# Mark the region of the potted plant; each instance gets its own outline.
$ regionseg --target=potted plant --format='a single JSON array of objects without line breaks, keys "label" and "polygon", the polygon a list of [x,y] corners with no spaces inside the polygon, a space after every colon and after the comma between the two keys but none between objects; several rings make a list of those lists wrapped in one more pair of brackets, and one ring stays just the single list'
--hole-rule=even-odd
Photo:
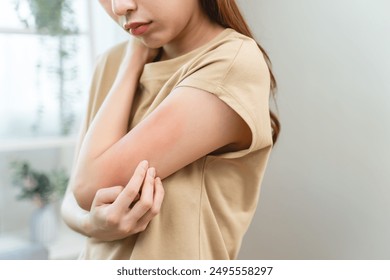
[{"label": "potted plant", "polygon": [[69,179],[67,173],[62,169],[58,169],[47,172],[38,171],[31,167],[30,163],[23,161],[15,161],[11,163],[13,185],[19,188],[20,192],[17,199],[31,200],[37,205],[37,209],[33,212],[31,220],[30,231],[31,241],[38,242],[47,245],[55,239],[57,231],[57,217],[53,203],[60,200],[65,192]]}]

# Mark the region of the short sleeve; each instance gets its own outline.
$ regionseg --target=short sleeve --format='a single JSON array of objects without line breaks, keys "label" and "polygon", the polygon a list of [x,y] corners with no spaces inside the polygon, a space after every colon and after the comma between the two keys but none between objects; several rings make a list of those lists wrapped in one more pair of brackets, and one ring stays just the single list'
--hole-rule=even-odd
[{"label": "short sleeve", "polygon": [[252,141],[251,145],[248,149],[221,155],[222,157],[231,158],[241,157],[251,152],[265,147],[271,145],[272,141],[272,135],[270,122],[269,109],[270,79],[268,68],[262,53],[255,42],[247,37],[247,39],[237,38],[237,39],[226,43],[207,53],[191,65],[187,75],[178,85],[197,88],[214,94],[234,110],[247,124],[251,130],[252,134]]}]

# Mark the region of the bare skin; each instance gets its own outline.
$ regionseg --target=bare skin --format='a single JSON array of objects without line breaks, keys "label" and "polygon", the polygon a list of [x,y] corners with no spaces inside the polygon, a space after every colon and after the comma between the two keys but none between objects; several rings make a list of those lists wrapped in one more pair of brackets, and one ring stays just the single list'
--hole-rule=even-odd
[{"label": "bare skin", "polygon": [[[71,184],[63,205],[63,215],[68,224],[77,231],[103,240],[111,240],[120,239],[143,230],[154,216],[158,214],[163,198],[163,192],[161,180],[200,158],[208,154],[235,151],[249,147],[252,141],[250,129],[240,116],[213,94],[195,88],[183,87],[174,90],[149,116],[130,131],[127,131],[127,123],[136,87],[144,65],[155,56],[157,48],[163,47],[163,59],[170,59],[186,53],[206,43],[220,33],[224,29],[209,21],[200,8],[197,0],[173,0],[165,1],[143,0],[112,0],[114,1],[100,0],[101,4],[117,22],[125,17],[125,26],[135,26],[131,23],[138,22],[147,24],[146,32],[136,38],[132,46],[128,49],[113,87],[106,98],[83,140]],[[139,172],[139,163],[146,159],[151,167],[148,172]],[[137,188],[142,192],[140,200],[131,208]],[[121,222],[127,219],[132,221],[130,228],[122,229]],[[176,10],[182,6],[180,17],[172,17],[172,8]],[[129,29],[130,34],[138,31]],[[121,195],[125,192],[132,195]],[[192,108],[202,108],[197,111]],[[141,177],[145,179],[142,184]]]}]

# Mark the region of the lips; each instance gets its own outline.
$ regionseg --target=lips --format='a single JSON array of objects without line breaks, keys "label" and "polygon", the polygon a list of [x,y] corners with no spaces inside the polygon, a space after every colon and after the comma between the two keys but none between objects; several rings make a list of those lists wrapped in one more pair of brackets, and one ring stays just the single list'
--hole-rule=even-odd
[{"label": "lips", "polygon": [[139,36],[145,33],[148,29],[151,22],[135,22],[131,23],[125,23],[123,26],[125,30],[129,31],[132,35]]}]

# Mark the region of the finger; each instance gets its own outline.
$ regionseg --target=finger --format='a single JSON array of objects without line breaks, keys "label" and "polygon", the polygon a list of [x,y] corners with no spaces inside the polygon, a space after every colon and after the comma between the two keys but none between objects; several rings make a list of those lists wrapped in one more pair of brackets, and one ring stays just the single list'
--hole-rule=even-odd
[{"label": "finger", "polygon": [[140,194],[138,193],[130,205],[129,208],[133,208],[136,203],[137,203],[140,198]]},{"label": "finger", "polygon": [[149,223],[156,215],[160,213],[161,208],[165,192],[160,178],[156,178],[155,180],[154,197],[153,205],[151,208],[139,221],[140,226],[149,224]]},{"label": "finger", "polygon": [[162,182],[160,178],[156,178],[155,183],[154,202],[152,209],[152,213],[154,210],[154,214],[157,215],[160,211],[163,201],[165,194],[165,190],[164,190]]},{"label": "finger", "polygon": [[129,207],[129,206],[133,201],[136,197],[143,183],[148,167],[148,162],[146,161],[142,161],[142,162],[138,164],[133,175],[129,181],[129,182],[122,191],[114,202],[115,206],[119,207],[124,209]]},{"label": "finger", "polygon": [[98,190],[95,195],[93,204],[96,206],[99,206],[105,204],[109,204],[113,203],[121,192],[122,192],[123,188],[122,186],[114,186],[116,187],[103,188]]},{"label": "finger", "polygon": [[140,199],[134,206],[131,210],[129,214],[130,214],[133,221],[138,222],[139,219],[143,216],[152,208],[153,204],[154,189],[155,173],[156,173],[154,168],[149,168],[145,181],[142,188],[142,191]]}]

